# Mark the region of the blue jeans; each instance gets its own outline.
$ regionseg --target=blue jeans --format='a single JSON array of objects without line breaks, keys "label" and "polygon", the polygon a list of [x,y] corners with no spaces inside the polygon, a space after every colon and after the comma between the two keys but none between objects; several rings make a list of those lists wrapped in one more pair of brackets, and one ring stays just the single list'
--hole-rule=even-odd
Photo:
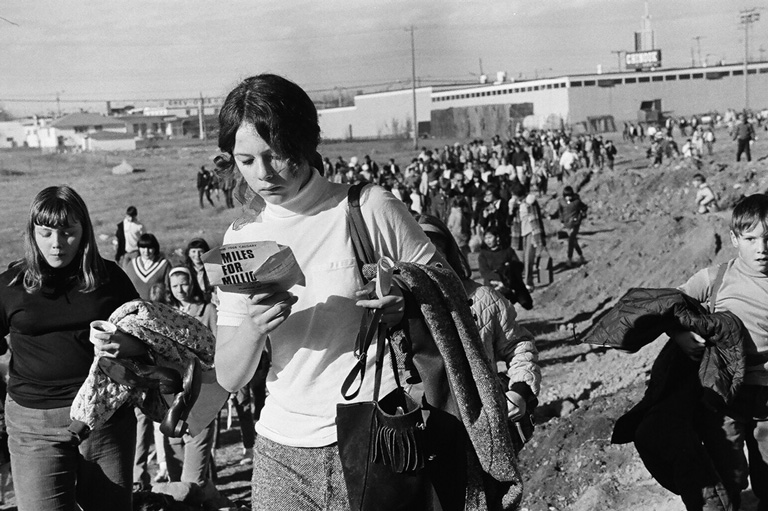
[{"label": "blue jeans", "polygon": [[[187,434],[180,438],[167,438],[168,446],[166,450],[166,463],[170,481],[179,481],[198,484],[202,488],[210,477],[210,469],[212,450],[214,443],[216,421],[214,420],[195,437]],[[156,446],[156,449],[163,449],[165,446]]]},{"label": "blue jeans", "polygon": [[[768,386],[744,385],[726,410],[726,415],[711,416],[707,424],[707,435],[704,440],[716,465],[726,487],[736,501],[742,489],[747,487],[747,478],[751,479],[752,489],[759,500],[758,511],[768,510]],[[743,454],[746,443],[748,458]]]},{"label": "blue jeans", "polygon": [[533,236],[532,234],[523,235],[524,258],[524,268],[523,277],[524,281],[527,286],[533,286],[534,284],[533,278],[537,247],[534,245]]},{"label": "blue jeans", "polygon": [[578,236],[580,227],[580,223],[566,228],[568,235],[567,256],[570,262],[572,258],[574,251],[578,254],[579,257],[583,257],[582,251],[578,243]]},{"label": "blue jeans", "polygon": [[141,489],[148,490],[151,488],[151,479],[148,468],[148,462],[150,450],[154,440],[153,422],[137,407],[133,409],[136,420],[135,447],[135,453],[133,459],[133,482],[138,484]]},{"label": "blue jeans", "polygon": [[132,465],[135,442],[135,419],[132,409],[123,407],[103,426],[95,431],[78,447],[71,442],[72,435],[67,429],[71,422],[69,407],[44,410],[23,407],[8,396],[6,403],[6,418],[15,494],[19,511],[97,511],[105,509],[112,511],[132,511]]}]

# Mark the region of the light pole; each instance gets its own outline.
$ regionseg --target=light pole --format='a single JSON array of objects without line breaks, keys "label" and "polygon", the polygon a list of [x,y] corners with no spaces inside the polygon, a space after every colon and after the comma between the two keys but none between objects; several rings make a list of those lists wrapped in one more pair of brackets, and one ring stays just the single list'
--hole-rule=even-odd
[{"label": "light pole", "polygon": [[411,38],[412,73],[412,92],[413,114],[413,137],[414,149],[418,149],[418,122],[417,115],[416,92],[416,78],[415,55],[414,28],[412,24],[409,29]]},{"label": "light pole", "polygon": [[696,40],[697,44],[698,68],[699,67],[703,67],[703,65],[701,55],[701,49],[700,40],[703,36],[696,36],[692,38],[692,39]]},{"label": "light pole", "polygon": [[624,53],[624,50],[616,50],[610,52],[617,55],[618,65],[618,71],[621,72],[621,54]]},{"label": "light pole", "polygon": [[60,103],[61,102],[60,95],[64,93],[65,91],[61,90],[63,91],[57,91],[56,94],[57,113],[57,117],[60,118],[62,115]]},{"label": "light pole", "polygon": [[740,22],[744,27],[744,43],[745,47],[744,54],[743,70],[744,82],[745,110],[749,108],[748,70],[748,64],[749,54],[748,50],[749,30],[749,26],[753,23],[759,21],[759,13],[756,8],[749,9],[740,11]]}]

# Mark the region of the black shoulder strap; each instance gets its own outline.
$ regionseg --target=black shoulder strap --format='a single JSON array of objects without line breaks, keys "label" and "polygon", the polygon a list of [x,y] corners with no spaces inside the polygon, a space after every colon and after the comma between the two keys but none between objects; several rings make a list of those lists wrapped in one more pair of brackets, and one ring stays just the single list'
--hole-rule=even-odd
[{"label": "black shoulder strap", "polygon": [[360,197],[362,190],[368,183],[359,183],[350,187],[348,192],[349,214],[349,226],[350,234],[357,260],[359,270],[362,272],[362,266],[365,264],[374,264],[376,261],[373,245],[361,211],[360,201]]},{"label": "black shoulder strap", "polygon": [[[377,309],[373,311],[367,310],[362,314],[361,325],[355,344],[355,354],[357,362],[343,383],[340,392],[347,401],[356,397],[362,387],[362,382],[364,378],[367,362],[367,352],[378,330],[378,326],[381,316],[381,310]],[[363,264],[372,264],[376,262],[373,246],[361,212],[360,201],[361,192],[366,183],[359,183],[349,187],[348,196],[349,209],[348,220],[350,235],[361,276]],[[352,391],[352,387],[358,380],[358,386]]]},{"label": "black shoulder strap", "polygon": [[709,303],[709,312],[711,313],[715,312],[715,304],[718,293],[723,281],[724,274],[727,268],[727,263],[721,263],[717,268],[717,272],[715,276],[710,294]]}]

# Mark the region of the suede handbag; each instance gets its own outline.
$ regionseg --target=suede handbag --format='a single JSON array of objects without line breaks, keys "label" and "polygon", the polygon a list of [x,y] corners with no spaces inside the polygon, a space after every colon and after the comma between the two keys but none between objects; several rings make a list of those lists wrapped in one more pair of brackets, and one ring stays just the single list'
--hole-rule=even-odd
[{"label": "suede handbag", "polygon": [[[385,329],[380,327],[381,309],[366,311],[362,319],[360,331],[356,340],[355,351],[358,361],[343,383],[341,393],[346,400],[354,399],[359,393],[365,374],[367,352],[376,336],[377,341],[374,388],[371,401],[338,404],[336,418],[338,446],[351,511],[406,510],[427,509],[431,498],[431,484],[425,468],[426,455],[424,443],[425,423],[420,406],[401,385],[392,348],[387,342]],[[352,216],[350,228],[360,269],[364,260],[373,262],[372,247],[359,210],[359,187],[353,187],[350,193]],[[380,399],[381,381],[387,344],[389,349],[396,386],[394,390]],[[351,390],[357,380],[360,384],[355,390]]]},{"label": "suede handbag", "polygon": [[[337,404],[336,419],[339,451],[351,511],[404,510],[426,509],[431,495],[431,488],[425,468],[424,429],[425,425],[420,406],[402,387],[396,370],[394,371],[397,388],[380,399],[379,395],[386,348],[386,336],[381,332],[378,336],[373,401]],[[357,392],[349,393],[349,387],[359,377],[362,384],[358,363],[342,386],[343,397],[351,399]],[[371,324],[366,335],[369,340],[375,335],[377,325]],[[359,354],[367,351],[365,341]],[[372,319],[377,320],[378,314],[373,314]]]}]

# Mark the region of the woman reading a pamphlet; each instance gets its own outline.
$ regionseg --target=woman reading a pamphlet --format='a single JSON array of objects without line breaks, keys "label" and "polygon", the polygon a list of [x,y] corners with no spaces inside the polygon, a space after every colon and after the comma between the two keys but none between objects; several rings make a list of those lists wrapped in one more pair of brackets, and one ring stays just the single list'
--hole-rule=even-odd
[{"label": "woman reading a pamphlet", "polygon": [[[383,298],[372,298],[375,282],[364,285],[348,230],[347,185],[328,182],[313,166],[320,133],[315,105],[299,86],[279,76],[265,74],[246,79],[231,91],[221,109],[219,145],[231,164],[220,165],[219,173],[233,173],[238,182],[239,200],[248,207],[249,214],[232,224],[224,235],[224,245],[271,241],[291,249],[305,278],[305,285],[294,285],[287,289],[275,285],[252,293],[220,291],[216,356],[216,372],[222,387],[234,392],[246,385],[253,376],[268,338],[271,346],[272,363],[267,382],[268,396],[256,428],[252,498],[254,510],[293,509],[347,509],[349,504],[336,442],[336,404],[344,401],[339,388],[355,363],[354,346],[364,308],[382,309],[384,327],[400,322],[403,312],[403,297],[396,285]],[[361,210],[378,258],[384,255],[398,262],[431,263],[436,251],[402,202],[378,186],[367,186],[360,195]],[[381,395],[396,387],[391,371],[384,371]],[[371,397],[374,377],[364,378],[359,400]],[[373,374],[375,342],[368,356],[369,374]]]}]

